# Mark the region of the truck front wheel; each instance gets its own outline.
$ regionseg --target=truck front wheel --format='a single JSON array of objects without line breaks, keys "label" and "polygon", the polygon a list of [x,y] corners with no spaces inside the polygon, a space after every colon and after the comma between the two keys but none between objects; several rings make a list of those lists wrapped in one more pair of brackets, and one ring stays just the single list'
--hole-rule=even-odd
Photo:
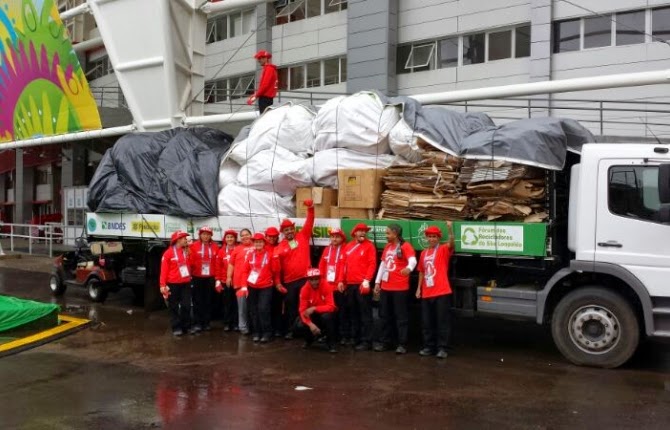
[{"label": "truck front wheel", "polygon": [[614,368],[622,365],[632,357],[639,343],[639,322],[629,302],[616,292],[600,287],[584,287],[567,294],[558,304],[552,316],[552,335],[557,348],[568,360],[577,365],[607,368]]}]

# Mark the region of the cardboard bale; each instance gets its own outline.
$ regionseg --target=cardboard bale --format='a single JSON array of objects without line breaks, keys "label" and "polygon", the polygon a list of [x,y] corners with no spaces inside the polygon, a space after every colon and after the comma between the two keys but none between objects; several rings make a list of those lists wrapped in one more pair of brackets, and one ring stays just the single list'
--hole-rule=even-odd
[{"label": "cardboard bale", "polygon": [[331,207],[330,217],[336,219],[375,219],[375,211],[372,209],[343,208],[336,206]]},{"label": "cardboard bale", "polygon": [[299,218],[304,218],[307,214],[307,209],[303,204],[303,200],[310,199],[314,200],[315,216],[317,218],[331,218],[331,207],[338,205],[338,190],[320,187],[305,187],[296,189],[296,216]]},{"label": "cardboard bale", "polygon": [[385,173],[385,169],[342,169],[338,171],[339,192],[338,203],[339,208],[362,209],[373,209],[380,207],[380,198],[382,190],[382,178]]}]

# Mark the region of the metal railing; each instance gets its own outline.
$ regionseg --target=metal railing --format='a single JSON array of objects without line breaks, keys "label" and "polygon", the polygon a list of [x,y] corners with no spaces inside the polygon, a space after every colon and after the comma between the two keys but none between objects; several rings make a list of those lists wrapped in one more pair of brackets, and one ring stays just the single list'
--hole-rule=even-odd
[{"label": "metal railing", "polygon": [[[10,251],[14,252],[16,239],[23,239],[28,241],[28,254],[33,254],[34,244],[43,241],[48,245],[48,255],[53,258],[53,248],[54,240],[61,244],[63,240],[63,225],[59,223],[32,224],[0,223],[0,237],[10,238]],[[10,232],[5,232],[8,226]],[[43,232],[43,236],[39,234]]]},{"label": "metal railing", "polygon": [[126,99],[120,86],[99,86],[90,88],[97,105],[100,107],[121,108],[128,108]]}]

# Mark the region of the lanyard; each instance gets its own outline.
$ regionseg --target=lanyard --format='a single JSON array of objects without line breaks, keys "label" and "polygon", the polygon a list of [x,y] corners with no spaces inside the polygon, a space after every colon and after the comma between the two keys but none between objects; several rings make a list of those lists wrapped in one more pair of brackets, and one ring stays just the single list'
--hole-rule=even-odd
[{"label": "lanyard", "polygon": [[361,243],[356,243],[356,245],[351,249],[347,252],[347,256],[348,256],[353,253],[360,244]]},{"label": "lanyard", "polygon": [[[397,258],[399,249],[400,249],[401,244],[399,243],[398,243],[395,248],[392,255],[393,255],[394,259]],[[387,250],[386,256],[390,255],[390,254]]]},{"label": "lanyard", "polygon": [[433,252],[429,255],[427,251],[426,254],[424,258],[425,261],[432,261],[434,260],[439,247],[439,244],[432,248]]},{"label": "lanyard", "polygon": [[[268,255],[267,251],[266,251],[262,260],[260,269],[262,270],[267,264],[268,260]],[[254,251],[253,256],[251,262],[251,266],[255,268],[256,257],[256,253]]]},{"label": "lanyard", "polygon": [[185,260],[184,255],[182,250],[181,256],[182,258],[180,259],[180,256],[177,251],[177,247],[175,246],[173,246],[173,253],[178,264],[179,266],[181,260]]},{"label": "lanyard", "polygon": [[[343,246],[338,246],[337,249],[337,251],[335,259],[335,264],[337,264],[339,260],[340,251],[342,247]],[[331,261],[330,259],[333,246],[332,245],[329,247],[329,251],[326,258],[329,265],[330,263],[331,265]],[[354,250],[352,248],[352,250],[350,252]]]},{"label": "lanyard", "polygon": [[[201,242],[201,255],[204,261],[205,257],[205,243],[203,242]],[[211,244],[210,242],[207,248],[208,252],[208,255],[207,260],[211,260],[211,254],[212,256],[211,248]]]}]

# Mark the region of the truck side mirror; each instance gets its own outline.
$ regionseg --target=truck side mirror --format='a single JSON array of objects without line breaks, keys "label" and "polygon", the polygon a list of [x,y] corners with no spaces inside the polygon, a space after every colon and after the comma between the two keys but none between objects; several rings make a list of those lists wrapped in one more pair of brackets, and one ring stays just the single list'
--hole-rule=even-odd
[{"label": "truck side mirror", "polygon": [[659,165],[658,184],[659,197],[660,203],[665,204],[670,203],[670,163],[666,163]]}]

